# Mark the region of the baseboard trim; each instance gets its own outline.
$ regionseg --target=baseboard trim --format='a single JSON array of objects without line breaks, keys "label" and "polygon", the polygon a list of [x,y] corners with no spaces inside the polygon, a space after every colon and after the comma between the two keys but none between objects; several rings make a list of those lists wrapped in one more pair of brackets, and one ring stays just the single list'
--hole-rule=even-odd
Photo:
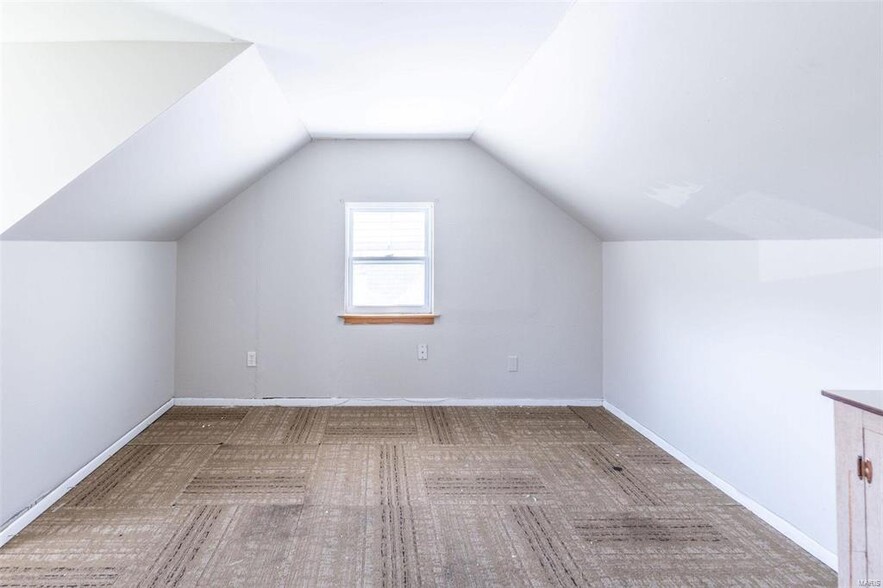
[{"label": "baseboard trim", "polygon": [[173,406],[277,406],[308,407],[345,405],[358,406],[602,406],[696,473],[715,486],[833,570],[837,571],[837,556],[791,524],[749,497],[690,458],[614,405],[601,399],[535,399],[517,398],[495,399],[465,399],[443,398],[439,399],[397,398],[274,398],[252,399],[202,398],[176,398],[166,402],[100,454],[39,500],[0,530],[0,546],[5,544],[76,485]]},{"label": "baseboard trim", "polygon": [[605,400],[603,407],[625,422],[655,444],[686,466],[739,503],[813,556],[832,569],[837,572],[837,555],[826,548],[785,520],[752,499],[727,482],[694,461],[683,453],[614,405]]},{"label": "baseboard trim", "polygon": [[166,402],[110,446],[54,489],[30,506],[0,530],[0,547],[6,543],[40,515],[48,509],[71,489],[106,461],[136,436],[171,408],[175,404],[173,399]]},{"label": "baseboard trim", "polygon": [[294,407],[346,406],[597,406],[602,406],[603,399],[568,399],[556,398],[552,399],[506,398],[379,398],[268,398],[251,399],[245,398],[191,398],[174,398],[175,406],[271,406]]}]

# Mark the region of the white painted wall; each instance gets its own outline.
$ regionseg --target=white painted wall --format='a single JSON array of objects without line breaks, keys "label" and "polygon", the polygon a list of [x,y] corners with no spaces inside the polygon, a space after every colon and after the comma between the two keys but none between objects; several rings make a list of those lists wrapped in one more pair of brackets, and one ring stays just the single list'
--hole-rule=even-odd
[{"label": "white painted wall", "polygon": [[96,162],[224,65],[248,46],[242,43],[79,42],[75,43],[3,43],[0,77],[0,191],[3,201],[0,232],[8,228]]},{"label": "white painted wall", "polygon": [[[461,141],[317,141],[309,145],[179,240],[176,397],[262,397],[601,398],[600,243],[592,234],[470,142]],[[436,302],[441,318],[434,326],[343,326],[338,318],[344,302],[344,201],[436,201]],[[520,372],[507,373],[505,360],[510,353],[520,356]],[[416,361],[417,343],[429,343],[429,362]],[[245,353],[257,349],[259,368],[245,368]]]},{"label": "white painted wall", "polygon": [[826,241],[692,242],[637,242],[603,244],[604,301],[604,398],[700,464],[808,535],[831,552],[836,551],[834,455],[832,402],[820,396],[821,388],[859,389],[883,387],[883,240],[834,240]]},{"label": "white painted wall", "polygon": [[3,450],[0,475],[2,482],[2,523],[57,486],[173,396],[176,244],[172,243],[76,243],[18,242],[0,244],[2,263],[2,296],[0,348],[3,368],[0,432]]}]

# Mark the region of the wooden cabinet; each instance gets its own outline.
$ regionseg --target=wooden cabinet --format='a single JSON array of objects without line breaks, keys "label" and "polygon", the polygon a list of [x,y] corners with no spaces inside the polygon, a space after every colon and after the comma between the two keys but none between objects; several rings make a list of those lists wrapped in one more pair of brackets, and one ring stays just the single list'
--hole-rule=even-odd
[{"label": "wooden cabinet", "polygon": [[840,586],[883,586],[883,391],[825,391],[825,395],[834,399],[836,459],[838,539],[838,581]]},{"label": "wooden cabinet", "polygon": [[876,580],[883,580],[883,416],[863,412],[863,421],[864,454],[863,458],[866,464],[877,465],[879,469],[875,476],[871,471],[866,471],[864,477],[864,493],[867,571],[866,578]]}]

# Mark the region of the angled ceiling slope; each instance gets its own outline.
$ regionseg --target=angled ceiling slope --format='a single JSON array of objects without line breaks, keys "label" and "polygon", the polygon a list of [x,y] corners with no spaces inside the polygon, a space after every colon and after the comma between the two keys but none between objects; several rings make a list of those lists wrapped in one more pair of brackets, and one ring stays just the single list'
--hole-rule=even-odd
[{"label": "angled ceiling slope", "polygon": [[573,1],[551,0],[509,2],[471,1],[463,2],[151,2],[151,8],[258,45],[268,65],[312,136],[330,138],[451,137],[468,138],[486,112],[498,99],[517,72],[554,29]]},{"label": "angled ceiling slope", "polygon": [[[241,43],[123,42],[3,43],[0,67],[0,207],[0,232],[5,230],[50,197],[243,51],[248,45]],[[4,5],[4,29],[7,22],[6,11],[10,8]]]},{"label": "angled ceiling slope", "polygon": [[883,224],[883,4],[877,3],[595,3],[574,5],[556,31],[528,63],[472,138],[606,240],[690,239],[780,239],[880,237]]},{"label": "angled ceiling slope", "polygon": [[72,2],[67,0],[61,2],[7,1],[0,3],[0,37],[6,43],[21,42],[143,41],[204,42],[231,42],[230,36],[151,10],[148,6],[131,2]]},{"label": "angled ceiling slope", "polygon": [[308,135],[270,74],[255,47],[250,47],[196,88],[3,234],[3,240],[175,240],[309,140]]}]

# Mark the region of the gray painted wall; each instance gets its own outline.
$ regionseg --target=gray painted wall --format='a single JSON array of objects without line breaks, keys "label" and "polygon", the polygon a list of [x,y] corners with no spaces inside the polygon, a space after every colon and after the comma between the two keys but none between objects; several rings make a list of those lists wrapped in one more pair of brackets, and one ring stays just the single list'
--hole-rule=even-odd
[{"label": "gray painted wall", "polygon": [[3,383],[0,413],[2,442],[2,522],[7,520],[64,481],[173,396],[176,244],[168,243],[83,242],[79,243],[8,242],[0,244],[2,259],[2,295],[0,351],[3,362]]},{"label": "gray painted wall", "polygon": [[604,398],[697,462],[797,528],[831,552],[836,550],[833,403],[820,395],[821,388],[880,389],[883,382],[883,240],[832,240],[826,241],[694,242],[633,242],[604,244]]},{"label": "gray painted wall", "polygon": [[[178,245],[178,269],[176,397],[275,397],[601,398],[601,246],[596,237],[469,141],[320,141],[310,144],[182,238]],[[435,201],[436,309],[442,316],[434,326],[343,326],[338,318],[344,307],[344,208],[343,201]],[[416,344],[429,344],[429,361],[416,361]],[[519,355],[520,372],[507,373],[507,355]],[[258,350],[258,368],[245,368],[246,351]]]}]

